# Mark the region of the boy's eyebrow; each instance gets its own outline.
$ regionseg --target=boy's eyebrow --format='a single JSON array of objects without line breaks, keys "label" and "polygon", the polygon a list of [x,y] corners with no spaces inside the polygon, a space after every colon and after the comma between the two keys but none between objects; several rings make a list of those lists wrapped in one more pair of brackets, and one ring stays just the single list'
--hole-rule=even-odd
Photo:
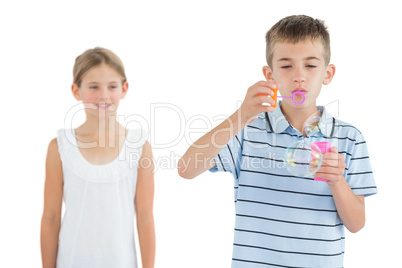
[{"label": "boy's eyebrow", "polygon": [[[319,58],[314,56],[309,56],[311,57],[307,57],[302,60],[316,60],[320,61],[320,60]],[[278,62],[285,61],[290,61],[293,59],[289,58],[281,58],[277,60]]]},{"label": "boy's eyebrow", "polygon": [[277,60],[278,62],[283,61],[289,61],[292,59],[288,58],[281,58]]},{"label": "boy's eyebrow", "polygon": [[305,58],[305,60],[316,60],[320,61],[320,59],[314,56],[309,57]]}]

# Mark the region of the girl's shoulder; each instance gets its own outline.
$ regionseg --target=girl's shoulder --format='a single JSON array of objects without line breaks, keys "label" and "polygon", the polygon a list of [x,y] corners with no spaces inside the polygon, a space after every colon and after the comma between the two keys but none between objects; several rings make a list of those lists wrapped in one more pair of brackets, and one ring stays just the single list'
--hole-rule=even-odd
[{"label": "girl's shoulder", "polygon": [[49,142],[48,149],[48,156],[50,155],[53,157],[51,158],[56,158],[60,159],[59,148],[58,141],[57,137],[55,137]]},{"label": "girl's shoulder", "polygon": [[57,140],[57,138],[53,138],[50,142],[48,146],[48,148],[46,160],[46,177],[55,178],[63,177],[62,176],[62,164],[61,157],[59,151],[59,146]]},{"label": "girl's shoulder", "polygon": [[52,150],[57,149],[58,149],[58,146],[57,137],[54,137],[49,143],[49,148],[54,149]]},{"label": "girl's shoulder", "polygon": [[76,145],[76,141],[74,131],[76,130],[74,129],[69,129],[65,128],[67,129],[58,129],[56,138],[59,149],[59,151],[61,150],[69,145]]},{"label": "girl's shoulder", "polygon": [[135,129],[128,129],[126,139],[126,145],[131,148],[139,148],[143,147],[146,142],[148,141],[149,137],[149,132],[146,130],[142,128],[137,128]]}]

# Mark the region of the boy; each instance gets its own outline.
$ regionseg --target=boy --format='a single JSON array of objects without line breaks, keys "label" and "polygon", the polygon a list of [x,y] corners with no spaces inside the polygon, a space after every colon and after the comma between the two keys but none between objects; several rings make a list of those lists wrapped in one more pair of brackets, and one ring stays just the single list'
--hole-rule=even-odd
[{"label": "boy", "polygon": [[[180,176],[191,179],[208,169],[212,171],[230,171],[235,179],[235,206],[236,212],[232,267],[343,267],[344,247],[344,226],[351,232],[358,232],[365,225],[365,212],[364,197],[377,192],[368,156],[367,147],[361,132],[351,125],[333,118],[324,108],[315,105],[322,86],[330,83],[335,73],[335,65],[329,64],[330,56],[329,33],[322,21],[306,16],[290,16],[279,21],[266,33],[268,66],[263,67],[263,72],[267,81],[260,81],[249,88],[241,106],[235,113],[192,145],[179,162],[178,168]],[[323,164],[314,176],[327,181],[315,181],[312,176],[297,176],[286,171],[284,155],[287,147],[302,139],[307,143],[325,141],[331,142],[332,147],[328,153],[323,154]],[[286,98],[274,108],[275,102],[271,97],[277,87],[282,96],[290,96],[297,91],[303,92],[294,94],[295,103],[290,99]],[[313,116],[320,116],[320,121],[311,133],[304,131],[306,121]]]}]

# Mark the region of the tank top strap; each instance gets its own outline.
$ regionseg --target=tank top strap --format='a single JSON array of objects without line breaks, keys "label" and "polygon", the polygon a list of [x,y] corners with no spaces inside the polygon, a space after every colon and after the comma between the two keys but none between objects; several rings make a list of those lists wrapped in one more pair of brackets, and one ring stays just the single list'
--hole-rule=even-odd
[{"label": "tank top strap", "polygon": [[76,146],[76,142],[74,134],[74,129],[59,129],[57,132],[57,136],[58,148],[60,156],[62,161],[69,157],[73,152],[74,147]]},{"label": "tank top strap", "polygon": [[80,153],[75,136],[74,129],[59,129],[57,132],[57,139],[59,150],[59,152],[63,167],[63,173],[72,172],[80,177],[89,179],[94,176],[93,172],[90,166],[87,165],[84,160]]},{"label": "tank top strap", "polygon": [[126,143],[125,144],[126,148],[126,152],[125,156],[129,159],[130,164],[132,167],[135,166],[137,167],[142,154],[142,150],[143,146],[148,139],[148,131],[147,131],[143,129],[129,129],[126,139]]}]

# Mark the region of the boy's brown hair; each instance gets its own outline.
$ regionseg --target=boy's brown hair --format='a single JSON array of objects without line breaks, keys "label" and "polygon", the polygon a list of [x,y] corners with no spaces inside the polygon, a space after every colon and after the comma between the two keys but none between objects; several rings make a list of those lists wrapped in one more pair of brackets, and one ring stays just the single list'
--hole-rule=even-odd
[{"label": "boy's brown hair", "polygon": [[321,40],[324,50],[324,55],[323,55],[326,65],[328,65],[330,60],[330,41],[329,32],[323,20],[315,19],[305,15],[292,15],[284,18],[277,22],[266,34],[266,57],[268,65],[272,68],[273,47],[278,42],[285,42],[296,43],[301,41],[312,40],[310,41]]},{"label": "boy's brown hair", "polygon": [[126,82],[126,77],[123,64],[120,58],[116,54],[109,50],[104,48],[98,47],[93,48],[95,49],[89,49],[87,50],[76,58],[73,70],[73,83],[80,87],[84,75],[91,69],[102,64],[106,64],[110,67],[114,69],[122,78],[122,83]]}]

